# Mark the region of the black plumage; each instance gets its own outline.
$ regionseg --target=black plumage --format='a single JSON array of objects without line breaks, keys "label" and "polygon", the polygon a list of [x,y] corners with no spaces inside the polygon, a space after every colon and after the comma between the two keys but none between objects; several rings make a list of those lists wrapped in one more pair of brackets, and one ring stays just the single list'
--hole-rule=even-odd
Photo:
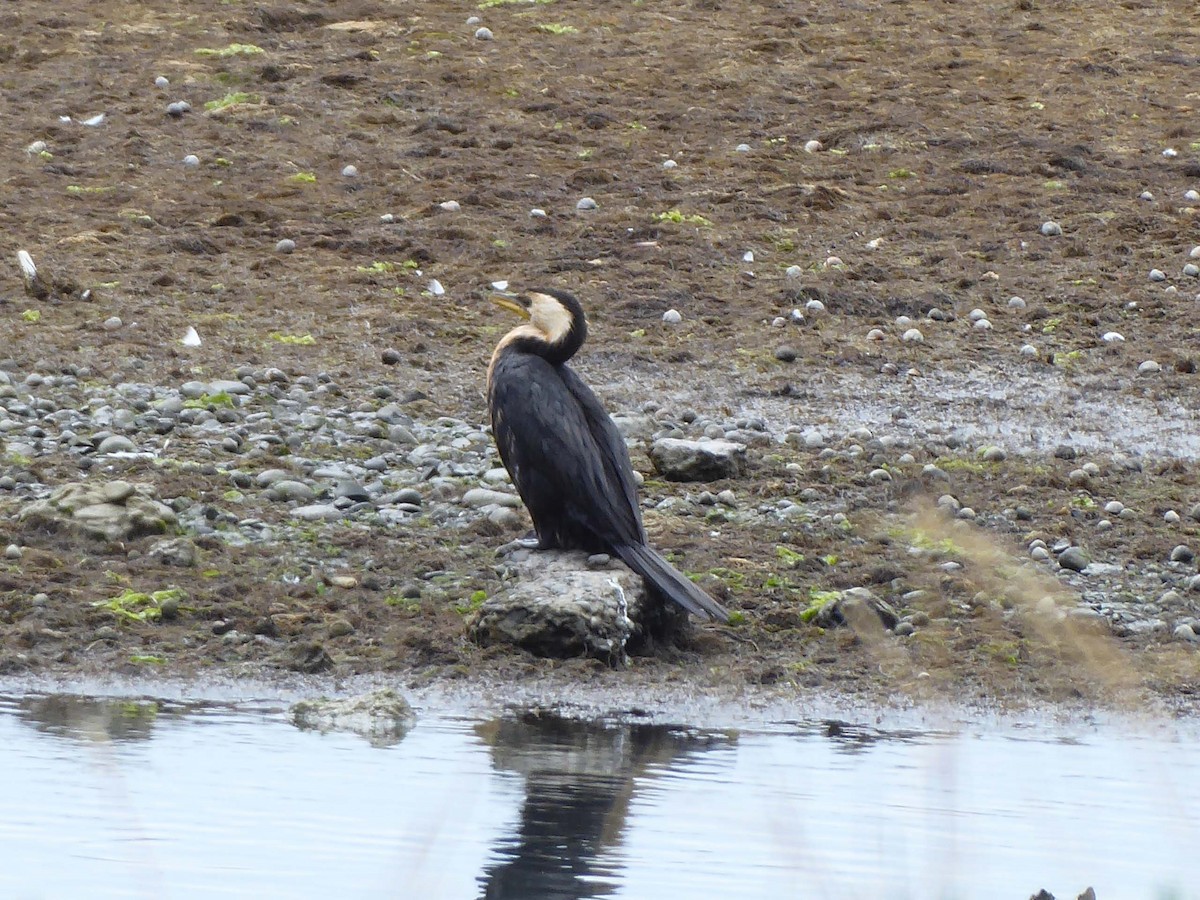
[{"label": "black plumage", "polygon": [[498,303],[530,319],[507,334],[497,346],[488,369],[488,399],[494,437],[502,459],[533,519],[540,549],[580,550],[617,556],[665,596],[697,616],[727,621],[727,612],[647,544],[628,451],[621,434],[595,395],[566,363],[586,341],[587,322],[579,302],[569,293],[549,290],[496,299]]}]

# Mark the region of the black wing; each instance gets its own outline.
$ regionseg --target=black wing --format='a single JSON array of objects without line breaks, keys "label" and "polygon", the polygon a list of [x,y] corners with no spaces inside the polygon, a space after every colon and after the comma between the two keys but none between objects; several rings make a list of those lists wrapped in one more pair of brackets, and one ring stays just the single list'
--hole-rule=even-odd
[{"label": "black wing", "polygon": [[611,552],[613,545],[644,542],[625,444],[596,398],[568,368],[553,365],[533,354],[509,353],[497,359],[493,369],[490,397],[494,436],[502,458],[530,512],[543,546]]}]

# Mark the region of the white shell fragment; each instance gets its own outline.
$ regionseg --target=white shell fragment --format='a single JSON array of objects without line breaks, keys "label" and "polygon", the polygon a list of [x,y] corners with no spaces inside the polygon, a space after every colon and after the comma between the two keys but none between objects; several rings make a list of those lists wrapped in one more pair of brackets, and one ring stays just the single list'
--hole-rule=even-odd
[{"label": "white shell fragment", "polygon": [[442,296],[446,291],[438,279],[431,279],[428,283],[427,288],[430,293],[435,296]]},{"label": "white shell fragment", "polygon": [[97,127],[105,122],[106,116],[103,112],[81,121],[82,125],[90,127]]},{"label": "white shell fragment", "polygon": [[490,287],[497,291],[506,291],[509,286],[509,282],[506,280],[498,280],[491,283]]},{"label": "white shell fragment", "polygon": [[182,344],[187,347],[200,347],[202,342],[200,337],[194,327],[189,326],[184,336],[181,340]]}]

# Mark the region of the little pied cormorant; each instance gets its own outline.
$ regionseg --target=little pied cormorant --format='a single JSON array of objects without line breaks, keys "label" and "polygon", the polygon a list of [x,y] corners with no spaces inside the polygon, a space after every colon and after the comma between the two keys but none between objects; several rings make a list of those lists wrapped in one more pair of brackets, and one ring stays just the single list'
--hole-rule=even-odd
[{"label": "little pied cormorant", "polygon": [[528,320],[500,339],[488,367],[487,392],[494,438],[503,462],[528,509],[537,533],[539,549],[578,550],[616,555],[658,591],[694,615],[728,622],[728,613],[647,544],[628,450],[620,432],[595,395],[566,364],[587,339],[587,319],[577,299],[563,291],[547,290],[518,295],[495,295],[493,301]]}]

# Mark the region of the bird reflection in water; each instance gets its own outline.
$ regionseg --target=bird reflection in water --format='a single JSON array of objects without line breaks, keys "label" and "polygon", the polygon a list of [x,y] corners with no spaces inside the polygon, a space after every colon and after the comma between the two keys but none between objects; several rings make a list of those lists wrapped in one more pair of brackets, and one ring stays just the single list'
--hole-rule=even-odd
[{"label": "bird reflection in water", "polygon": [[494,860],[482,874],[480,898],[488,900],[581,900],[612,895],[616,887],[614,853],[620,846],[631,802],[639,783],[667,772],[690,756],[733,741],[732,733],[699,733],[668,726],[573,721],[554,715],[531,712],[482,724],[475,731],[490,747],[495,770],[520,775],[525,779],[525,797],[515,833],[504,838],[493,849]]}]

